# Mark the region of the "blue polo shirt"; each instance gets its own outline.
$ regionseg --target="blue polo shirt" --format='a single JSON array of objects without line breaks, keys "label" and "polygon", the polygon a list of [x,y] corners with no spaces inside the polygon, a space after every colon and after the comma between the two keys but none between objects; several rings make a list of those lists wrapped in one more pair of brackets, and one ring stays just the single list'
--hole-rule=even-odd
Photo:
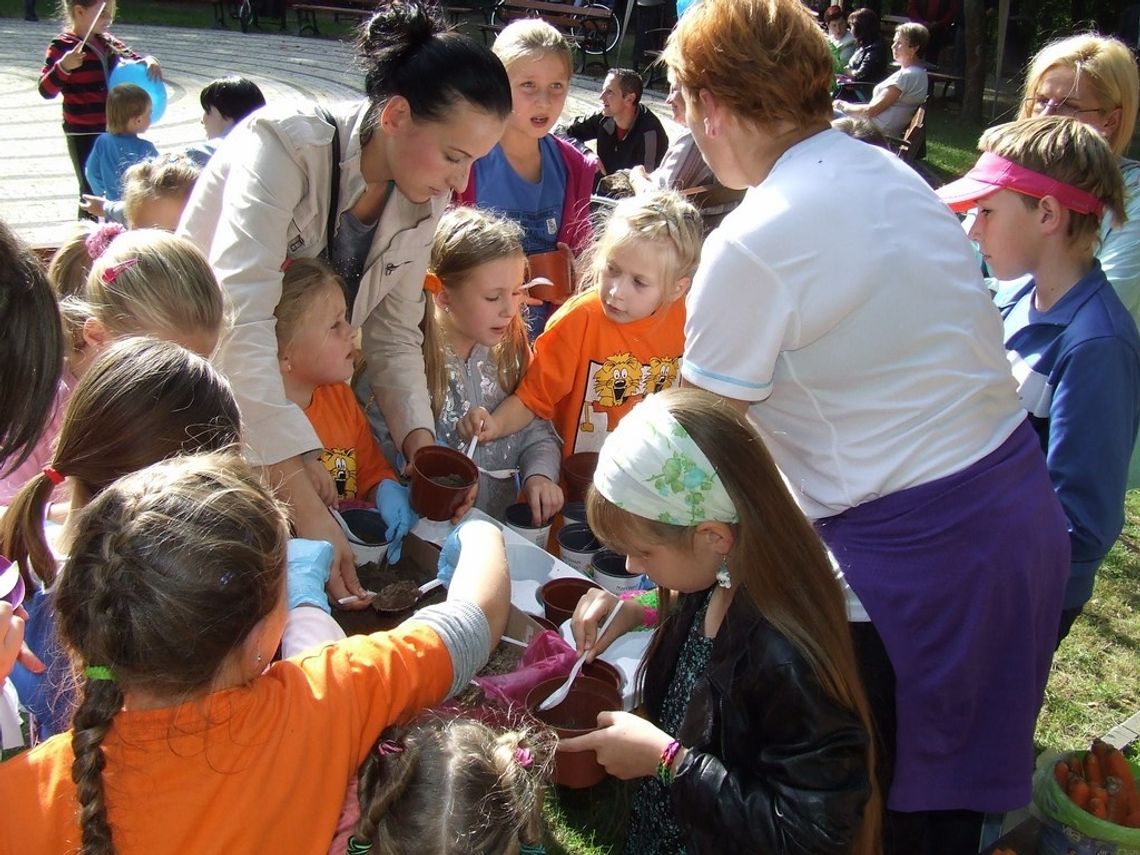
[{"label": "blue polo shirt", "polygon": [[1140,332],[1094,259],[1093,268],[1046,312],[1034,308],[1035,283],[1031,280],[998,306],[1004,319],[1005,344],[1021,400],[1040,439],[1055,490],[1067,516],[1072,546],[1072,570],[1065,594],[1065,609],[1081,607],[1091,598],[1096,571],[1123,528],[1123,506],[1130,458],[1140,424]]}]

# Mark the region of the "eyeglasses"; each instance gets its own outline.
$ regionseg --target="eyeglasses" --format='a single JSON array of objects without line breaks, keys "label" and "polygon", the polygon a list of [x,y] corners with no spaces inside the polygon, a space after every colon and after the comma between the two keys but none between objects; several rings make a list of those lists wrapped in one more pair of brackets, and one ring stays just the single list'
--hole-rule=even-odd
[{"label": "eyeglasses", "polygon": [[1035,98],[1027,99],[1026,103],[1029,105],[1034,116],[1051,115],[1067,117],[1075,117],[1083,113],[1104,113],[1104,108],[1081,108],[1074,104],[1070,104],[1066,99],[1059,102],[1042,97]]}]

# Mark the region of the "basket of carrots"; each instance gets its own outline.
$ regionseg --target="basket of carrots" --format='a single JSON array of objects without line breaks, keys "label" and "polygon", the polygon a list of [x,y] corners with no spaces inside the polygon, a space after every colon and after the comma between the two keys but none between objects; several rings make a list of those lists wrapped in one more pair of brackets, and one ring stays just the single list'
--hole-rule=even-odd
[{"label": "basket of carrots", "polygon": [[1039,850],[1042,855],[1140,855],[1140,799],[1137,782],[1140,769],[1128,761],[1118,749],[1097,739],[1088,750],[1043,757],[1038,766],[1034,789],[1034,803],[1044,819]]}]

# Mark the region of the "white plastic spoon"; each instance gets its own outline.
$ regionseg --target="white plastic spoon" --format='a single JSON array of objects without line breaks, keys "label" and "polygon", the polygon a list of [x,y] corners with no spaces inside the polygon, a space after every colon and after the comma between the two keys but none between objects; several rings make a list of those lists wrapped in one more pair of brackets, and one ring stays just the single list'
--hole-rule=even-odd
[{"label": "white plastic spoon", "polygon": [[[585,662],[587,653],[583,653],[577,660],[564,684],[561,686],[537,707],[537,711],[547,711],[557,706],[565,700],[570,691],[572,684],[579,674]],[[596,638],[599,639],[604,636],[623,605],[623,601],[619,600],[602,625]]]}]

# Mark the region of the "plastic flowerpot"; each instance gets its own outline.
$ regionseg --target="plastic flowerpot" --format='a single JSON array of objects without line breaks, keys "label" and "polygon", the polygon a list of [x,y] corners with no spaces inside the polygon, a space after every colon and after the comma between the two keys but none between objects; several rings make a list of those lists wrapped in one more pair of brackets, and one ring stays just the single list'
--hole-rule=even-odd
[{"label": "plastic flowerpot", "polygon": [[596,659],[592,662],[584,664],[581,672],[582,676],[589,677],[610,683],[620,692],[624,682],[624,678],[620,670],[610,663],[601,659]]},{"label": "plastic flowerpot", "polygon": [[600,455],[596,452],[579,452],[564,460],[562,466],[562,473],[567,485],[567,499],[571,502],[583,502],[593,478],[594,472]]},{"label": "plastic flowerpot", "polygon": [[539,278],[548,279],[550,283],[537,283],[530,286],[527,295],[551,303],[560,304],[566,301],[571,294],[573,278],[571,255],[563,250],[557,249],[546,252],[533,254],[527,257],[529,272],[529,281]]},{"label": "plastic flowerpot", "polygon": [[559,633],[559,627],[543,615],[527,612],[526,615],[541,627],[543,630],[547,630]]},{"label": "plastic flowerpot", "polygon": [[478,477],[478,468],[469,458],[454,449],[434,445],[421,448],[415,455],[410,494],[410,502],[413,510],[419,515],[435,521],[450,520],[461,506]]},{"label": "plastic flowerpot", "polygon": [[353,553],[355,562],[358,566],[369,563],[378,563],[382,561],[388,549],[388,543],[385,537],[386,525],[378,510],[355,508],[335,512],[334,516],[339,516],[341,524]]},{"label": "plastic flowerpot", "polygon": [[564,562],[580,572],[587,573],[587,569],[598,552],[602,550],[602,546],[588,526],[583,523],[574,523],[565,526],[558,532],[557,539],[560,557]]},{"label": "plastic flowerpot", "polygon": [[517,503],[507,507],[504,517],[507,527],[514,531],[531,543],[542,549],[546,549],[551,528],[550,522],[537,526],[532,525],[533,520],[532,511],[529,503]]},{"label": "plastic flowerpot", "polygon": [[562,509],[562,516],[564,524],[568,525],[572,523],[587,523],[587,517],[585,501],[574,501],[565,503]]},{"label": "plastic flowerpot", "polygon": [[557,626],[563,623],[571,617],[579,601],[589,589],[600,587],[586,578],[558,577],[548,581],[541,586],[538,593],[539,598],[543,605],[546,618]]},{"label": "plastic flowerpot", "polygon": [[[587,676],[583,672],[575,681],[565,701],[548,711],[537,711],[538,705],[563,684],[565,677],[547,680],[535,686],[527,696],[527,708],[534,717],[551,728],[561,740],[586,734],[597,729],[597,715],[605,711],[617,711],[623,709],[621,693],[611,682]],[[596,785],[606,777],[605,769],[598,764],[594,751],[571,752],[556,750],[553,777],[555,783],[571,788],[579,789]]]},{"label": "plastic flowerpot", "polygon": [[625,568],[626,557],[605,549],[594,555],[591,565],[591,574],[595,582],[609,592],[616,594],[638,589],[644,577],[639,574],[629,574]]}]

